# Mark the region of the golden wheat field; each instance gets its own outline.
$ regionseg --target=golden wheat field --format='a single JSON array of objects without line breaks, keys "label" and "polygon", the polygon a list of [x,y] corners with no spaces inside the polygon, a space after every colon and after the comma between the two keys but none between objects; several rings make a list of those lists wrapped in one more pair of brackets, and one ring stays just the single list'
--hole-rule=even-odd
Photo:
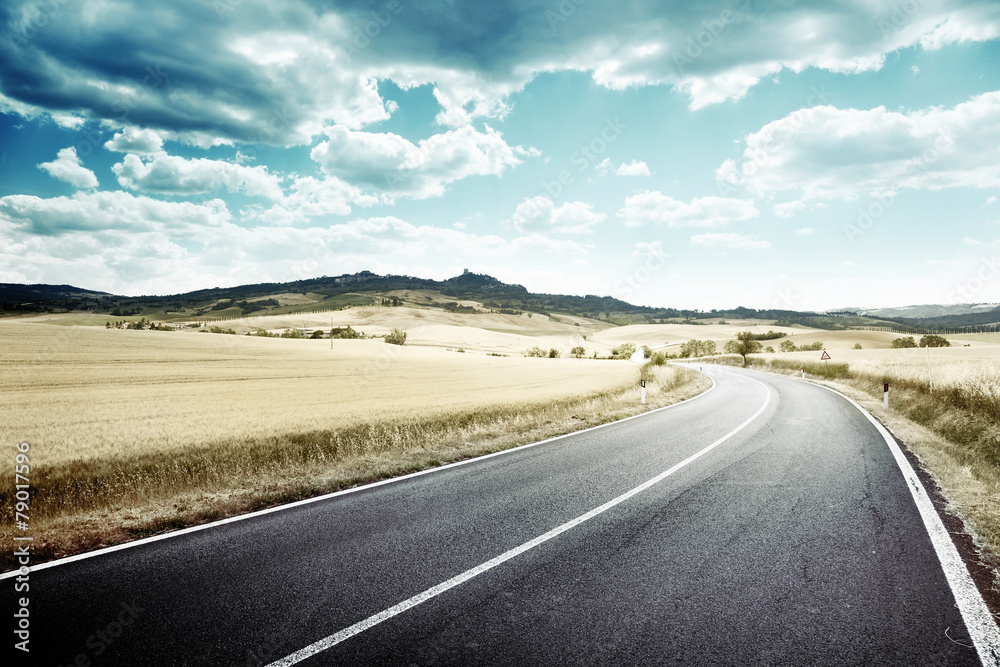
[{"label": "golden wheat field", "polygon": [[[832,362],[847,363],[852,374],[869,377],[875,382],[898,380],[930,385],[940,389],[955,387],[973,394],[1000,400],[1000,344],[979,343],[964,347],[965,343],[955,339],[951,348],[863,349],[859,350],[831,348]],[[769,359],[800,359],[806,361],[819,361],[820,352],[796,352],[762,355]]]},{"label": "golden wheat field", "polygon": [[225,441],[247,441],[296,432],[333,429],[381,420],[425,417],[504,403],[533,404],[603,391],[636,380],[636,366],[619,361],[507,358],[449,352],[444,349],[389,345],[379,340],[335,340],[295,340],[195,333],[115,330],[89,327],[63,327],[0,321],[0,412],[5,415],[0,432],[4,442],[30,441],[35,462],[48,465],[93,458],[124,459],[149,451],[165,452]]}]

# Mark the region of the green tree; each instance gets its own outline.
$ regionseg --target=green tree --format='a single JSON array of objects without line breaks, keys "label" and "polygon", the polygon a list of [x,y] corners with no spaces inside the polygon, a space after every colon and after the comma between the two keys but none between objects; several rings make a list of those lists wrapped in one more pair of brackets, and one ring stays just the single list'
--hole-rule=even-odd
[{"label": "green tree", "polygon": [[929,334],[922,337],[919,342],[919,347],[950,347],[951,345],[948,340],[938,335]]},{"label": "green tree", "polygon": [[384,337],[385,342],[391,344],[401,346],[405,344],[407,337],[407,333],[404,331],[397,328],[394,328],[391,332]]},{"label": "green tree", "polygon": [[780,343],[779,347],[780,351],[784,353],[789,352],[794,352],[798,349],[794,342],[790,340],[786,339]]},{"label": "green tree", "polygon": [[537,357],[541,358],[546,356],[547,353],[541,347],[535,346],[526,351],[525,356],[530,357]]},{"label": "green tree", "polygon": [[355,339],[363,337],[363,334],[355,330],[350,326],[345,327],[335,327],[331,329],[331,338],[338,339]]},{"label": "green tree", "polygon": [[581,346],[576,346],[571,349],[570,354],[574,357],[578,359],[582,358],[585,354],[585,349]]},{"label": "green tree", "polygon": [[913,348],[917,347],[917,344],[912,336],[908,337],[904,337],[898,338],[893,340],[891,344],[892,348]]},{"label": "green tree", "polygon": [[548,357],[551,358],[559,358],[560,354],[559,350],[555,349],[556,348],[551,348],[548,353]]},{"label": "green tree", "polygon": [[695,357],[700,356],[701,341],[695,339],[690,339],[681,345],[680,354],[679,352],[681,358]]},{"label": "green tree", "polygon": [[612,349],[611,354],[611,359],[630,359],[636,350],[636,346],[631,343],[623,343],[623,344]]},{"label": "green tree", "polygon": [[726,343],[725,351],[729,353],[733,353],[741,355],[743,359],[743,365],[747,366],[747,355],[761,352],[762,348],[762,344],[754,338],[754,334],[748,331],[744,331],[737,334],[736,339]]}]

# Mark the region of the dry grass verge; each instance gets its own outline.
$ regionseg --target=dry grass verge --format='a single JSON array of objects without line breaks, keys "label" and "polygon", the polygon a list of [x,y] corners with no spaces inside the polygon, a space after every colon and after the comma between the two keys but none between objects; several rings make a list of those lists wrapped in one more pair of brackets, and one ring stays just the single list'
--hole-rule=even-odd
[{"label": "dry grass verge", "polygon": [[[465,459],[597,425],[684,400],[704,391],[711,382],[703,376],[683,367],[644,369],[648,393],[647,406],[639,406],[639,389],[633,384],[579,398],[478,408],[421,417],[410,416],[336,428],[219,442],[182,451],[152,452],[125,460],[112,457],[73,461],[33,469],[32,509],[33,559],[34,564],[167,531],[298,500]],[[5,571],[13,568],[12,516],[7,511],[0,525]],[[4,491],[3,507],[12,507],[9,489]]]}]

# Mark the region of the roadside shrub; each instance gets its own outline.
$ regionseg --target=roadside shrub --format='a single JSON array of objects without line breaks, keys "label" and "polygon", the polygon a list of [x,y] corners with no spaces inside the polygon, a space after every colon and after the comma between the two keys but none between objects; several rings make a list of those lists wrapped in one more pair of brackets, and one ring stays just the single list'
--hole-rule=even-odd
[{"label": "roadside shrub", "polygon": [[668,356],[665,352],[656,352],[654,351],[651,355],[649,359],[649,364],[656,366],[664,366],[667,364]]},{"label": "roadside shrub", "polygon": [[824,349],[823,342],[816,342],[804,345],[798,347],[798,351],[820,351]]},{"label": "roadside shrub", "polygon": [[560,357],[560,353],[557,349],[553,348],[551,348],[548,353],[548,358],[558,358]]},{"label": "roadside shrub", "polygon": [[773,359],[767,361],[766,365],[772,368],[782,369],[796,371],[804,370],[807,374],[829,378],[844,378],[851,377],[848,363],[808,362],[786,359]]},{"label": "roadside shrub", "polygon": [[537,346],[535,346],[525,351],[525,356],[530,357],[535,357],[542,358],[547,355],[546,351]]},{"label": "roadside shrub", "polygon": [[581,346],[576,346],[571,349],[570,353],[573,357],[578,359],[582,358],[585,354],[585,349]]}]

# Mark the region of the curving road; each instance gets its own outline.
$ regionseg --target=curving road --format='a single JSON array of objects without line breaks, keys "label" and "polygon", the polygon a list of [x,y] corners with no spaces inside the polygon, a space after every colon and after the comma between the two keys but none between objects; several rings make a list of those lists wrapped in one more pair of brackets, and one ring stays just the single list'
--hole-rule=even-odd
[{"label": "curving road", "polygon": [[[983,601],[964,600],[948,577],[894,454],[872,422],[843,397],[808,383],[725,368],[705,367],[716,383],[710,393],[671,408],[502,454],[33,571],[31,575],[31,654],[11,652],[19,665],[556,665],[959,665],[1000,664],[995,626],[969,616]],[[12,579],[0,581],[6,609],[15,609]]]}]

